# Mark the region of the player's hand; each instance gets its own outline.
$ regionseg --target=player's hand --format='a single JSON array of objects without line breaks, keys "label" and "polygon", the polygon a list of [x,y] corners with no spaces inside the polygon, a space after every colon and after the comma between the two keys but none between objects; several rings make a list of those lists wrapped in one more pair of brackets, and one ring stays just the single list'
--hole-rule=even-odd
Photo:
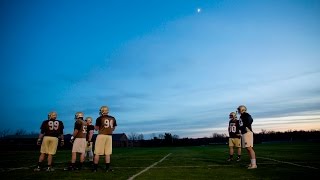
[{"label": "player's hand", "polygon": [[37,145],[41,145],[41,141],[43,140],[39,139],[37,141]]},{"label": "player's hand", "polygon": [[75,139],[70,139],[70,143],[73,144],[74,140]]},{"label": "player's hand", "polygon": [[87,141],[87,147],[90,147],[91,143],[90,141]]},{"label": "player's hand", "polygon": [[64,146],[64,140],[61,140],[60,146]]},{"label": "player's hand", "polygon": [[237,136],[241,137],[242,135],[241,134],[237,134]]}]

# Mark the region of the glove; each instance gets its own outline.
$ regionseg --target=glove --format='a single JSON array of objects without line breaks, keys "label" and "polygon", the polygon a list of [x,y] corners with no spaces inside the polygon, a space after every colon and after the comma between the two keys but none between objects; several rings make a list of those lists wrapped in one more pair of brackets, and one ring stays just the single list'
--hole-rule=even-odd
[{"label": "glove", "polygon": [[87,147],[90,147],[91,143],[90,141],[87,141]]},{"label": "glove", "polygon": [[60,146],[64,146],[64,140],[61,140]]},{"label": "glove", "polygon": [[41,145],[42,139],[38,139],[37,141],[37,145]]},{"label": "glove", "polygon": [[74,137],[72,136],[70,140],[70,142],[72,145],[74,141]]}]

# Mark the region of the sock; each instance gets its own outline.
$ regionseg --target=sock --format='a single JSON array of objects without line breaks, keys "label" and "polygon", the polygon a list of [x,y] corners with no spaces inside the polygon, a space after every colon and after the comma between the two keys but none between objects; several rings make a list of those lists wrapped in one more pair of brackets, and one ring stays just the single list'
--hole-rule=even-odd
[{"label": "sock", "polygon": [[81,169],[83,165],[83,162],[79,162],[79,164],[78,168]]},{"label": "sock", "polygon": [[106,163],[105,166],[106,164],[106,169],[109,169],[110,167],[110,163]]},{"label": "sock", "polygon": [[98,166],[98,164],[93,164],[93,169],[96,170],[97,170]]},{"label": "sock", "polygon": [[256,165],[256,159],[251,159],[251,165]]},{"label": "sock", "polygon": [[229,158],[232,159],[233,159],[233,155],[230,155]]}]

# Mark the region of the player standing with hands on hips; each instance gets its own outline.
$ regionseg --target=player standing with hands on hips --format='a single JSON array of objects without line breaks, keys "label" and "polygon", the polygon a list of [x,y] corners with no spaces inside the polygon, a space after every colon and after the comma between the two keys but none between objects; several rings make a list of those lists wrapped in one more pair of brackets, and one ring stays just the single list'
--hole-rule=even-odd
[{"label": "player standing with hands on hips", "polygon": [[247,113],[247,109],[246,106],[242,105],[241,105],[237,108],[239,115],[240,113],[239,125],[240,123],[240,129],[242,136],[242,147],[247,149],[251,162],[249,165],[248,169],[255,169],[257,168],[256,161],[256,157],[255,152],[253,148],[253,135],[252,126],[253,120],[250,114]]},{"label": "player standing with hands on hips", "polygon": [[108,171],[106,172],[113,171],[110,167],[110,157],[112,153],[112,134],[115,129],[117,125],[116,120],[114,117],[108,115],[110,109],[106,106],[102,106],[99,113],[100,115],[101,116],[96,119],[95,130],[99,131],[95,142],[95,146],[94,155],[95,153],[94,159],[93,172],[96,172],[98,167],[99,159],[100,155],[105,155],[105,161],[106,169],[104,170]]}]

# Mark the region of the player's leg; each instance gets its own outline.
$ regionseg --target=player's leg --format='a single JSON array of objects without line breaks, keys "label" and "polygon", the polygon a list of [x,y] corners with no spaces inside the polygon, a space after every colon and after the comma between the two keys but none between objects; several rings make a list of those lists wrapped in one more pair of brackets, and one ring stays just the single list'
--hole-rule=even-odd
[{"label": "player's leg", "polygon": [[228,146],[229,148],[229,156],[227,160],[228,161],[232,161],[233,160],[234,148],[233,150],[234,145],[232,139],[233,138],[229,138]]},{"label": "player's leg", "polygon": [[101,135],[101,134],[97,136],[95,144],[95,148],[94,152],[95,156],[94,157],[93,172],[96,172],[97,171],[100,155],[104,155],[104,147],[106,140],[106,135]]},{"label": "player's leg", "polygon": [[43,165],[43,162],[45,158],[45,154],[43,153],[41,153],[39,157],[38,163],[36,169],[35,167],[34,171],[40,171]]},{"label": "player's leg", "polygon": [[234,138],[234,147],[237,148],[237,161],[240,161],[241,159],[241,139],[239,138]]},{"label": "player's leg", "polygon": [[48,140],[49,138],[48,149],[48,164],[47,171],[54,171],[54,169],[52,167],[53,159],[53,155],[57,154],[56,153],[57,148],[58,144],[58,138],[54,137],[49,137]]},{"label": "player's leg", "polygon": [[246,147],[248,154],[250,157],[251,166],[248,167],[248,169],[253,169],[257,168],[256,162],[256,158],[255,151],[253,149],[253,133],[250,131],[245,134],[246,135],[245,139],[246,137]]},{"label": "player's leg", "polygon": [[105,148],[105,161],[106,171],[113,171],[113,169],[111,169],[110,165],[112,150],[112,137],[111,135],[107,135],[106,139]]}]

